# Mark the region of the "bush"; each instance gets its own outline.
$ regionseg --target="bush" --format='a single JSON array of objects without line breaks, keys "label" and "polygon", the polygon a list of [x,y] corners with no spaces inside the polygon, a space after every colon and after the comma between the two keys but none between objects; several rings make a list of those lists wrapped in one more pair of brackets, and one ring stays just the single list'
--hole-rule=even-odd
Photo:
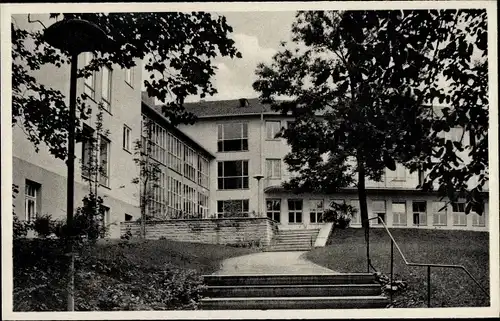
[{"label": "bush", "polygon": [[333,202],[330,205],[331,208],[324,211],[323,216],[325,222],[330,222],[334,223],[334,227],[344,229],[348,227],[350,223],[352,216],[358,211],[350,205],[344,203],[340,204]]},{"label": "bush", "polygon": [[20,220],[17,216],[18,215],[13,215],[13,239],[18,239],[26,237],[28,232],[32,227],[32,223],[30,222]]},{"label": "bush", "polygon": [[39,237],[43,237],[43,238],[47,237],[52,234],[55,233],[55,221],[51,219],[51,215],[45,215],[36,218],[33,224],[33,228]]}]

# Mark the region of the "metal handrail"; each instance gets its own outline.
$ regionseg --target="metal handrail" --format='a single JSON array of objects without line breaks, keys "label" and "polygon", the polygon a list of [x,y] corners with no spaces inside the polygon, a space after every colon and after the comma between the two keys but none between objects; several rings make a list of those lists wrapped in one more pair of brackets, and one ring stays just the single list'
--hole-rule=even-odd
[{"label": "metal handrail", "polygon": [[[430,271],[431,267],[450,268],[457,268],[463,270],[476,284],[488,298],[490,297],[488,292],[486,290],[477,280],[465,267],[461,265],[443,264],[425,263],[421,263],[409,262],[404,255],[400,248],[398,244],[389,230],[383,219],[379,217],[368,218],[368,221],[378,219],[382,224],[391,239],[391,267],[390,284],[391,288],[390,293],[391,304],[392,302],[392,297],[393,275],[393,246],[395,245],[404,262],[408,266],[418,266],[427,267],[427,281],[428,303],[428,307],[430,307],[430,288],[431,284],[430,279]],[[368,252],[368,265],[371,266],[369,255],[369,249]]]}]

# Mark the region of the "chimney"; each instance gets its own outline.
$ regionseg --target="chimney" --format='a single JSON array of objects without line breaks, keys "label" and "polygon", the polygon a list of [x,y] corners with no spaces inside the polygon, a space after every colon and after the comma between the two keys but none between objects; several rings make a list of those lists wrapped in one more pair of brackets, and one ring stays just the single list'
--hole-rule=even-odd
[{"label": "chimney", "polygon": [[245,98],[240,98],[239,101],[239,107],[248,107],[249,105],[249,103],[247,99]]},{"label": "chimney", "polygon": [[146,103],[148,105],[152,107],[156,105],[154,97],[150,97],[148,93],[146,91],[142,91],[144,92],[141,92],[141,97],[142,101]]}]

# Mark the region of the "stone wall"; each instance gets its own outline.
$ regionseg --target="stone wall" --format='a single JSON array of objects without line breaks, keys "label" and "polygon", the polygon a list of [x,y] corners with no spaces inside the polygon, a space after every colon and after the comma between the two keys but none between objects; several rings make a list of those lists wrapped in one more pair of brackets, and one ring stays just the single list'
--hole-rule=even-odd
[{"label": "stone wall", "polygon": [[[276,223],[268,218],[225,218],[221,219],[196,219],[178,220],[152,221],[146,222],[146,239],[158,239],[163,238],[171,240],[200,243],[219,244],[247,244],[251,243],[266,246],[270,245],[277,228]],[[125,235],[129,230],[133,237],[140,237],[140,222],[121,222],[120,227],[121,235]]]}]

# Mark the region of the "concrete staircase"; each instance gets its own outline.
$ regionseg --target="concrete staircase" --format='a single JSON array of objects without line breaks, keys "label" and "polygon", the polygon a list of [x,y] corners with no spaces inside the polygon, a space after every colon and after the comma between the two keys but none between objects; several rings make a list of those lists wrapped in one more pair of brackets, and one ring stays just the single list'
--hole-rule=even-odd
[{"label": "concrete staircase", "polygon": [[265,249],[265,251],[306,251],[310,250],[313,246],[317,236],[319,232],[319,229],[299,229],[295,230],[279,230],[278,234],[275,235],[274,241],[272,245]]},{"label": "concrete staircase", "polygon": [[291,275],[284,274],[264,275],[215,275],[203,276],[206,287],[204,298],[200,301],[200,309],[205,310],[218,310],[251,309],[263,310],[270,309],[336,309],[385,308],[389,303],[389,299],[382,295],[380,284],[376,283],[374,275],[365,273],[356,273],[354,274],[341,274]]}]

